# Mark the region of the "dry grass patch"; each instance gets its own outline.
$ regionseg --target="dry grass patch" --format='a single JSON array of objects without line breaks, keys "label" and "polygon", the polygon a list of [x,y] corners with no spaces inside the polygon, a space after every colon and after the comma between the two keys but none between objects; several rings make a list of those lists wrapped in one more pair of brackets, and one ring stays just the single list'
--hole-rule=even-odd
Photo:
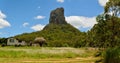
[{"label": "dry grass patch", "polygon": [[92,63],[98,58],[95,58],[93,57],[95,52],[97,51],[95,50],[91,50],[87,48],[79,48],[63,47],[59,48],[55,47],[41,47],[43,48],[37,47],[16,47],[18,48],[14,47],[3,47],[5,48],[0,48],[0,63],[17,63],[15,62],[20,63]]}]

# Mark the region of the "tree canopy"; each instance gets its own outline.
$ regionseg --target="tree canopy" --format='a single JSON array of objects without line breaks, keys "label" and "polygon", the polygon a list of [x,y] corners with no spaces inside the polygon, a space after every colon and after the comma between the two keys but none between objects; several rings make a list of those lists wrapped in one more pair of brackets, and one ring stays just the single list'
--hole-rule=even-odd
[{"label": "tree canopy", "polygon": [[120,17],[119,19],[120,11],[120,0],[109,0],[109,2],[107,2],[105,7],[104,10],[105,10],[103,14],[99,15],[98,15],[96,19],[98,23],[95,25],[94,26],[89,33],[88,37],[91,37],[91,42],[89,42],[90,46],[92,43],[94,46],[105,47],[112,47],[119,46],[120,44],[120,35],[119,37],[120,33],[119,30],[120,32]]},{"label": "tree canopy", "polygon": [[105,8],[103,9],[105,9],[105,13],[111,13],[113,17],[114,16],[119,16],[120,14],[120,0],[109,0],[106,4]]}]

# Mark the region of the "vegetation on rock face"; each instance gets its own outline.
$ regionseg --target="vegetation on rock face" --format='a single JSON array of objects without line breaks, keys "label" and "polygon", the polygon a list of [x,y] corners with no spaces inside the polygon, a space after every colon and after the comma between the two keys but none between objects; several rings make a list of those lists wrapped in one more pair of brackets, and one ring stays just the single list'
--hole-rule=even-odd
[{"label": "vegetation on rock face", "polygon": [[69,46],[74,47],[80,47],[85,45],[86,44],[82,44],[86,41],[84,40],[85,36],[85,33],[83,33],[78,30],[69,24],[63,25],[65,24],[60,25],[59,23],[59,25],[55,24],[48,24],[44,29],[44,30],[31,33],[32,34],[26,34],[18,35],[15,37],[21,40],[28,41],[29,42],[34,40],[35,38],[40,36],[45,38],[47,43],[47,46],[56,47],[65,47]]},{"label": "vegetation on rock face", "polygon": [[18,40],[23,40],[29,43],[31,41],[32,41],[37,37],[43,37],[45,38],[47,42],[47,46],[54,47],[69,47],[67,46],[74,47],[78,47],[85,46],[85,39],[86,33],[81,32],[77,29],[72,26],[73,25],[68,24],[65,20],[64,13],[64,9],[62,8],[58,8],[54,10],[53,10],[50,15],[50,17],[49,24],[45,26],[45,28],[41,31],[34,32],[29,34],[25,33],[20,35],[15,36],[15,38],[20,39]]}]

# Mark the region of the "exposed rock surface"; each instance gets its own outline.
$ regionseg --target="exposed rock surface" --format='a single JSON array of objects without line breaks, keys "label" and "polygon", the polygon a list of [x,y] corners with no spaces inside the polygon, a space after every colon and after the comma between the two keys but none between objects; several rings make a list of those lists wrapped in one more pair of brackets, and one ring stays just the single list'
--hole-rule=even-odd
[{"label": "exposed rock surface", "polygon": [[53,10],[50,15],[49,23],[52,24],[50,23],[55,24],[67,24],[66,20],[65,22],[64,12],[64,8],[58,8],[54,10]]}]

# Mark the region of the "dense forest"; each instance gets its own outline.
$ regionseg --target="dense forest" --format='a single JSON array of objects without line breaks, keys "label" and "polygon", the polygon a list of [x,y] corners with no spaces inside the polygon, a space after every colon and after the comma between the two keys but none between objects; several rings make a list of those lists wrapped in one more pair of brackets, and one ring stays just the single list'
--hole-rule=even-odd
[{"label": "dense forest", "polygon": [[[106,5],[104,8],[104,13],[97,16],[96,18],[97,24],[95,24],[93,28],[90,30],[86,32],[82,32],[72,26],[73,25],[67,24],[50,23],[41,31],[34,32],[30,33],[24,33],[20,35],[17,35],[14,37],[20,40],[23,40],[29,43],[29,42],[34,40],[37,37],[44,37],[46,39],[47,43],[48,44],[44,46],[57,47],[86,47],[84,46],[89,47],[112,47],[119,46],[120,44],[120,17],[119,19],[120,13],[120,0],[114,0],[116,1],[110,0]],[[6,38],[2,38],[1,37],[0,42],[4,43]],[[63,17],[60,17],[61,20],[64,20],[64,16]],[[59,13],[59,11],[55,11],[56,13],[56,15],[58,15],[57,12]],[[54,17],[58,19],[59,19],[58,17]],[[54,20],[53,16],[52,19]],[[62,13],[64,14],[64,12]],[[60,15],[61,16],[61,12]],[[58,21],[60,20],[56,20]],[[51,18],[50,19],[51,21]]]}]

